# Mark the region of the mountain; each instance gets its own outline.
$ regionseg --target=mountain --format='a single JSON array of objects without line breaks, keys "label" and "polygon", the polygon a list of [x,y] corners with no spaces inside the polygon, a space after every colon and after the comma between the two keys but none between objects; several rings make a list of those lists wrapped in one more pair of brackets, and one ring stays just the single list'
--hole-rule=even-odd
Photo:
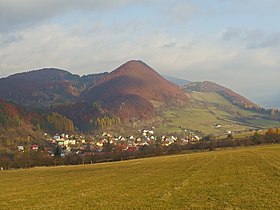
[{"label": "mountain", "polygon": [[9,76],[9,77],[0,79],[0,98],[4,99],[11,102],[25,106],[32,107],[47,107],[51,105],[68,102],[72,102],[76,100],[80,93],[108,73],[94,74],[81,77],[77,75],[72,74],[64,70],[50,68],[47,69],[43,69],[20,73]]},{"label": "mountain", "polygon": [[[276,127],[280,126],[280,112],[277,110],[265,110],[249,100],[233,91],[227,88],[212,82],[207,81],[203,82],[192,82],[182,87],[182,89],[188,93],[189,99],[187,106],[183,107],[172,107],[162,111],[162,115],[164,124],[159,126],[159,130],[164,131],[168,130],[176,133],[180,128],[186,131],[191,130],[192,132],[199,131],[198,134],[208,134],[210,133],[217,136],[225,135],[229,132],[235,133],[246,132],[257,129],[262,129],[270,127]],[[217,129],[216,125],[222,126]]]},{"label": "mountain", "polygon": [[215,92],[226,98],[234,104],[245,108],[256,109],[260,109],[260,107],[254,103],[242,96],[227,88],[217,84],[213,82],[205,81],[203,82],[193,82],[183,86],[183,88],[186,92],[190,92],[194,91],[199,92]]},{"label": "mountain", "polygon": [[37,133],[35,132],[36,128],[32,123],[32,116],[30,115],[25,111],[19,107],[15,105],[5,102],[7,101],[0,100],[0,149],[2,145],[3,146],[8,146],[13,144],[16,142],[33,138],[38,137]]},{"label": "mountain", "polygon": [[2,147],[7,148],[11,148],[16,145],[22,144],[29,145],[37,142],[43,139],[44,132],[61,132],[74,133],[74,127],[73,122],[64,116],[54,112],[44,111],[37,112],[34,110],[30,112],[19,106],[7,102],[0,99],[0,152]]},{"label": "mountain", "polygon": [[[280,112],[276,110],[265,110],[244,97],[227,88],[212,82],[192,82],[180,87],[163,77],[144,62],[137,60],[131,60],[109,73],[94,74],[83,76],[76,75],[64,70],[51,68],[37,70],[16,74],[0,79],[0,96],[3,109],[0,117],[3,133],[8,128],[26,132],[21,136],[48,131],[55,133],[60,132],[74,132],[74,127],[81,131],[89,131],[113,127],[119,130],[125,126],[131,131],[131,124],[136,130],[147,126],[154,127],[163,133],[168,132],[186,131],[190,128],[193,132],[199,130],[205,134],[216,132],[215,124],[222,124],[228,126],[217,131],[224,133],[230,128],[232,130],[261,128],[279,126]],[[174,78],[169,79],[175,82]],[[11,113],[19,113],[14,115]]]},{"label": "mountain", "polygon": [[166,75],[163,75],[164,78],[169,81],[173,82],[173,83],[178,85],[179,86],[183,86],[188,84],[192,82],[184,79],[182,79]]},{"label": "mountain", "polygon": [[23,112],[20,108],[16,106],[6,102],[2,100],[0,100],[0,123],[1,127],[12,125],[18,126],[19,125],[25,122],[25,117],[23,116]]},{"label": "mountain", "polygon": [[103,106],[115,114],[123,118],[134,117],[146,118],[155,113],[155,107],[162,104],[166,105],[177,104],[182,104],[186,103],[188,99],[187,95],[176,85],[170,82],[165,79],[149,66],[141,61],[132,60],[122,65],[104,77],[86,90],[81,95],[82,99],[89,102],[98,101]]}]

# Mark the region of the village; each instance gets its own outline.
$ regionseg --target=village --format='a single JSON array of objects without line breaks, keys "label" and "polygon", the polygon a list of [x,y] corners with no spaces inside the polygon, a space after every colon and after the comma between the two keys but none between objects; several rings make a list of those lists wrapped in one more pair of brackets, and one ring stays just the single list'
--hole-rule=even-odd
[{"label": "village", "polygon": [[205,151],[211,151],[228,147],[233,147],[255,145],[267,143],[275,143],[279,141],[274,135],[279,133],[279,129],[271,129],[266,132],[260,131],[250,131],[251,136],[245,136],[241,138],[236,137],[241,131],[230,132],[225,125],[217,124],[212,127],[224,132],[224,136],[220,138],[211,134],[207,135],[198,130],[191,130],[180,126],[181,132],[165,134],[156,133],[154,128],[137,130],[131,135],[122,135],[112,132],[99,132],[95,134],[80,134],[58,133],[54,135],[49,133],[42,133],[42,139],[32,141],[28,143],[24,143],[13,146],[12,156],[2,160],[2,166],[1,170],[7,170],[15,168],[26,168],[38,166],[78,165],[79,164],[91,164],[112,161],[118,161],[148,157],[173,154],[182,152]]},{"label": "village", "polygon": [[50,156],[63,157],[70,155],[99,155],[111,153],[115,151],[125,152],[132,153],[143,150],[145,148],[149,147],[149,146],[165,148],[174,145],[185,145],[191,142],[196,142],[202,139],[201,137],[190,131],[188,136],[183,138],[175,135],[163,135],[157,136],[153,130],[145,129],[139,130],[139,135],[135,135],[121,136],[121,135],[104,132],[100,135],[91,136],[79,135],[72,135],[63,133],[61,134],[51,135],[47,133],[44,134],[44,139],[41,144],[31,144],[29,149],[27,146],[19,145],[17,146],[17,150],[24,153],[27,149],[35,151],[42,151]]}]

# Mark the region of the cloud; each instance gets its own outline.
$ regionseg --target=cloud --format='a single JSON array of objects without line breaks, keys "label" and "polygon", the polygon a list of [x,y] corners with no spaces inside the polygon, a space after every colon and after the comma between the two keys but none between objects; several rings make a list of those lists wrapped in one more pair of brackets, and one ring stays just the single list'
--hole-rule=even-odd
[{"label": "cloud", "polygon": [[226,41],[238,40],[241,39],[243,31],[239,28],[230,28],[226,29],[226,30],[222,32],[222,34],[221,38]]},{"label": "cloud", "polygon": [[18,33],[3,33],[1,34],[0,35],[0,47],[3,46],[8,45],[12,43],[18,42],[18,41],[22,40],[22,36]]},{"label": "cloud", "polygon": [[0,0],[0,30],[3,31],[17,28],[20,26],[26,26],[41,22],[49,19],[54,17],[62,15],[68,12],[78,11],[89,12],[102,12],[105,10],[111,10],[117,8],[123,7],[132,3],[137,5],[139,3],[143,4],[148,1],[132,0],[83,0],[82,3],[78,0],[47,0],[49,1],[41,0]]},{"label": "cloud", "polygon": [[[175,37],[167,34],[163,31],[159,30],[152,34],[146,29],[148,27],[145,22],[136,22],[125,23],[117,25],[110,24],[108,25],[101,22],[97,22],[90,27],[66,28],[56,24],[50,24],[28,28],[14,34],[10,33],[11,37],[15,36],[21,38],[4,45],[0,45],[0,54],[1,58],[0,67],[0,76],[6,76],[14,72],[35,69],[43,67],[58,67],[74,71],[75,73],[84,74],[105,71],[110,71],[130,59],[141,59],[147,62],[159,70],[164,66],[168,69],[172,70],[182,65],[181,59],[185,51],[194,45],[192,38],[187,36],[179,40]],[[137,24],[137,29],[134,28]]]},{"label": "cloud", "polygon": [[[103,71],[110,71],[130,59],[141,59],[143,60],[162,73],[171,75],[184,77],[191,80],[213,80],[218,82],[227,81],[233,84],[240,79],[249,80],[253,74],[259,74],[256,78],[260,80],[259,82],[264,79],[264,75],[272,81],[277,81],[278,67],[280,63],[278,48],[274,49],[256,49],[252,51],[234,43],[230,45],[225,45],[224,41],[220,42],[216,42],[212,40],[199,39],[189,34],[179,38],[160,30],[152,34],[146,30],[146,24],[137,22],[128,24],[126,23],[119,25],[107,25],[101,22],[92,25],[91,30],[87,28],[78,28],[66,29],[60,25],[52,24],[44,25],[26,29],[20,32],[7,34],[7,36],[0,36],[0,49],[1,62],[0,63],[0,76],[8,76],[11,72],[29,70],[44,67],[58,67],[70,70],[76,73],[82,74],[93,73]],[[135,24],[140,32],[134,29]]]},{"label": "cloud", "polygon": [[248,48],[252,49],[263,48],[276,48],[280,46],[280,32],[276,32],[278,33],[269,34],[264,37],[261,39],[255,40],[248,43]]},{"label": "cloud", "polygon": [[280,45],[280,32],[272,32],[270,33],[262,31],[263,30],[251,29],[252,30],[241,28],[229,28],[222,32],[222,34],[221,39],[227,42],[238,44],[242,44],[245,48],[249,49],[270,48],[278,48]]},{"label": "cloud", "polygon": [[[63,0],[58,1],[52,0],[47,1],[39,0],[1,0],[0,5],[0,77],[9,75],[13,73],[46,67],[58,67],[79,74],[86,74],[112,70],[130,59],[141,59],[161,73],[190,80],[211,80],[229,87],[246,96],[250,95],[254,98],[263,97],[271,90],[279,90],[278,82],[280,61],[280,35],[275,24],[273,30],[268,31],[264,28],[254,29],[253,25],[248,26],[248,22],[241,24],[227,23],[228,19],[232,22],[231,15],[227,16],[224,5],[229,10],[233,3],[217,4],[207,3],[204,7],[204,2],[192,1],[194,4],[177,1],[100,0],[93,1]],[[206,14],[210,6],[216,9],[217,15],[211,16]],[[135,2],[141,7],[135,6]]]}]

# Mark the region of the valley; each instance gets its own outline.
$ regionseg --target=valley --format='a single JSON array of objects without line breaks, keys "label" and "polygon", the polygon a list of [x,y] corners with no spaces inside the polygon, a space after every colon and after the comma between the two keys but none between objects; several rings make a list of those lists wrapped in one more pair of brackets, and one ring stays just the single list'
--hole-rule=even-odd
[{"label": "valley", "polygon": [[[230,89],[209,81],[195,82],[168,77],[171,81],[168,81],[150,66],[139,60],[131,60],[121,65],[113,71],[82,76],[76,75],[64,70],[51,68],[35,70],[16,74],[0,80],[0,154],[5,160],[2,167],[6,169],[21,167],[25,164],[20,159],[22,152],[27,152],[26,158],[31,158],[30,164],[26,164],[24,167],[36,166],[44,164],[48,165],[65,164],[64,157],[69,158],[68,163],[81,164],[83,158],[88,155],[93,162],[102,160],[102,154],[106,154],[106,160],[119,160],[119,154],[116,155],[116,150],[124,154],[133,149],[133,153],[128,153],[127,157],[143,157],[147,155],[163,154],[197,147],[191,143],[198,141],[198,148],[214,149],[203,140],[222,140],[232,139],[248,141],[256,144],[255,134],[266,135],[270,127],[277,136],[280,125],[280,112],[276,109],[266,110]],[[271,143],[271,138],[261,137],[265,139],[260,143]],[[144,135],[144,130],[151,131],[152,135]],[[179,86],[172,81],[180,83],[185,82],[184,86]],[[71,145],[69,142],[78,142]],[[57,157],[62,159],[56,161]]]},{"label": "valley", "polygon": [[276,23],[280,18],[280,1],[235,1],[217,0],[211,1],[163,0],[159,1],[119,0],[93,0],[79,1],[75,0],[51,1],[26,0],[22,1],[0,0],[0,210],[35,209],[66,210],[70,209],[117,210],[193,210],[280,210],[280,88],[279,77],[280,55],[280,26]]}]

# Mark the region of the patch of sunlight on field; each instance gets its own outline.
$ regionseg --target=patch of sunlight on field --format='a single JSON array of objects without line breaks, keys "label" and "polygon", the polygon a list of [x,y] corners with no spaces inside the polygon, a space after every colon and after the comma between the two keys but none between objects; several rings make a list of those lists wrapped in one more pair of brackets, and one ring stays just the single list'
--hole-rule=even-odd
[{"label": "patch of sunlight on field", "polygon": [[241,209],[279,209],[280,203],[280,161],[280,145],[271,145],[236,149],[232,149],[209,152],[166,156],[118,162],[89,165],[43,168],[0,172],[0,184],[1,188],[0,201],[1,209],[122,209]]},{"label": "patch of sunlight on field", "polygon": [[[168,111],[164,112],[164,117],[166,120],[166,124],[162,125],[157,128],[157,132],[179,132],[181,127],[190,129],[194,130],[198,130],[206,134],[211,133],[217,135],[221,135],[225,134],[229,130],[234,131],[245,130],[251,127],[236,124],[227,120],[231,117],[226,111],[219,110],[214,107],[204,108],[189,108],[187,107],[183,108],[173,107],[168,109]],[[221,124],[222,128],[218,129],[214,127],[217,124]]]},{"label": "patch of sunlight on field", "polygon": [[233,106],[232,103],[219,94],[215,92],[192,92],[191,95],[193,98],[197,100],[205,103],[206,102],[210,103],[214,103],[227,106]]},{"label": "patch of sunlight on field", "polygon": [[191,95],[194,99],[206,104],[208,106],[212,104],[212,105],[216,106],[218,105],[239,113],[241,115],[245,117],[261,116],[259,114],[251,111],[242,109],[238,106],[233,104],[227,99],[219,94],[215,92],[192,92]]},{"label": "patch of sunlight on field", "polygon": [[[168,109],[162,111],[162,116],[164,120],[164,123],[158,126],[156,130],[160,133],[182,132],[182,127],[196,131],[201,131],[204,135],[211,134],[218,136],[226,135],[227,131],[231,131],[236,133],[245,132],[252,129],[275,127],[280,127],[280,122],[265,119],[265,116],[252,110],[245,110],[236,105],[233,104],[227,99],[215,92],[191,92],[191,101],[190,106],[182,107],[168,107]],[[220,129],[216,129],[213,125],[219,124],[223,125]]]}]

